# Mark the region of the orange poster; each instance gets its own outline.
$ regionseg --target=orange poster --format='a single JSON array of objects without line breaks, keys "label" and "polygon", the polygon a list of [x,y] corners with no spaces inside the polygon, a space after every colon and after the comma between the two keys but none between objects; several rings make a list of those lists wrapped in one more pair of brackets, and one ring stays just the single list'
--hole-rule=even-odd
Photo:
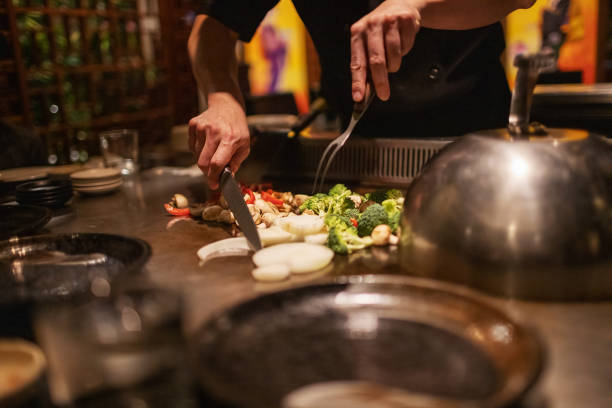
[{"label": "orange poster", "polygon": [[260,95],[281,92],[292,92],[295,96],[296,104],[300,112],[308,112],[308,85],[306,55],[306,30],[293,5],[291,0],[281,0],[266,16],[257,31],[251,42],[245,45],[245,62],[249,64],[249,81],[252,95]]},{"label": "orange poster", "polygon": [[539,0],[529,9],[516,11],[508,16],[506,22],[506,33],[507,49],[505,62],[510,83],[513,83],[516,71],[512,64],[515,56],[524,53],[534,53],[546,48],[552,49],[557,57],[557,68],[561,71],[581,71],[583,83],[594,83],[596,78],[597,53],[598,15],[598,0]]}]

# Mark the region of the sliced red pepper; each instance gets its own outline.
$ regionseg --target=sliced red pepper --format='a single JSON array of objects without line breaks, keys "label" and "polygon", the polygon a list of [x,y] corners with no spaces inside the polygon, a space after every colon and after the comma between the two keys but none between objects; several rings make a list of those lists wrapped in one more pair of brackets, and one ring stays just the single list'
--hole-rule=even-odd
[{"label": "sliced red pepper", "polygon": [[355,218],[351,218],[350,220],[353,225],[353,226],[357,228],[358,226],[358,222]]},{"label": "sliced red pepper", "polygon": [[277,206],[278,207],[283,207],[284,202],[282,200],[274,198],[270,193],[264,191],[261,194],[262,199],[271,203]]},{"label": "sliced red pepper", "polygon": [[246,201],[246,204],[254,204],[255,202],[255,196],[253,192],[250,188],[243,187],[242,190],[243,195],[249,195],[249,197]]},{"label": "sliced red pepper", "polygon": [[190,212],[189,208],[185,208],[181,209],[174,207],[168,203],[164,203],[164,207],[168,213],[174,216],[189,216]]}]

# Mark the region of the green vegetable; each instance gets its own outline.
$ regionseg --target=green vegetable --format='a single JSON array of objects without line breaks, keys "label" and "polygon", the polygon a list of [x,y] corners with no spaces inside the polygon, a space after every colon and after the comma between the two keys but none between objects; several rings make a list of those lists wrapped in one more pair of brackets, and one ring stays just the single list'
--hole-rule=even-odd
[{"label": "green vegetable", "polygon": [[354,228],[348,217],[342,215],[332,214],[328,214],[325,218],[325,223],[329,229],[336,227],[341,228]]},{"label": "green vegetable", "polygon": [[373,204],[366,209],[362,214],[359,221],[358,230],[358,235],[362,237],[370,235],[372,231],[377,225],[384,224],[388,224],[388,215],[382,205],[378,204]]},{"label": "green vegetable", "polygon": [[350,219],[354,219],[359,220],[361,214],[358,209],[354,208],[349,208],[349,209],[345,211],[343,215],[348,218]]},{"label": "green vegetable", "polygon": [[354,202],[348,197],[353,193],[342,184],[338,184],[332,188],[329,195],[319,193],[309,198],[300,206],[299,211],[302,212],[309,209],[319,216],[324,216],[328,214],[343,214],[348,208],[355,208]]},{"label": "green vegetable", "polygon": [[388,199],[394,199],[396,200],[402,197],[401,191],[397,189],[390,189],[388,190],[377,190],[371,193],[366,194],[366,198],[380,204],[384,201]]},{"label": "green vegetable", "polygon": [[327,213],[330,206],[331,199],[326,194],[318,193],[313,196],[309,197],[299,208],[300,213],[301,213],[308,209],[312,211],[318,215],[323,216]]},{"label": "green vegetable", "polygon": [[348,192],[347,196],[352,194],[351,193],[351,192],[345,185],[341,184],[336,184],[335,186],[330,189],[328,194],[331,196],[336,196],[343,195]]},{"label": "green vegetable", "polygon": [[390,216],[389,217],[389,221],[388,225],[391,227],[392,233],[396,233],[400,223],[401,213],[402,212],[397,212]]},{"label": "green vegetable", "polygon": [[362,249],[371,245],[372,239],[369,237],[360,238],[357,234],[355,229],[353,228],[332,227],[329,232],[327,245],[336,253],[341,254],[350,254],[352,251]]},{"label": "green vegetable", "polygon": [[391,228],[392,232],[396,232],[399,225],[402,210],[401,206],[396,199],[388,199],[382,202],[383,207],[387,213],[389,219],[388,224]]}]

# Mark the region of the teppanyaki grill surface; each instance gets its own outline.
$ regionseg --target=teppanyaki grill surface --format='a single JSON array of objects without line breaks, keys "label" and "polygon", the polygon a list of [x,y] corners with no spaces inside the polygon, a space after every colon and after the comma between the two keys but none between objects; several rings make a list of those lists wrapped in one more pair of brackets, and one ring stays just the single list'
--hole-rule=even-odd
[{"label": "teppanyaki grill surface", "polygon": [[530,334],[498,312],[468,298],[416,283],[411,279],[392,278],[390,283],[377,276],[374,283],[336,283],[307,286],[266,295],[239,305],[212,319],[202,328],[197,337],[197,364],[200,381],[207,398],[223,406],[254,407],[281,407],[287,395],[309,385],[345,381],[358,381],[406,391],[405,398],[426,398],[436,402],[475,403],[484,406],[501,406],[519,397],[535,379],[540,369],[539,345]]}]

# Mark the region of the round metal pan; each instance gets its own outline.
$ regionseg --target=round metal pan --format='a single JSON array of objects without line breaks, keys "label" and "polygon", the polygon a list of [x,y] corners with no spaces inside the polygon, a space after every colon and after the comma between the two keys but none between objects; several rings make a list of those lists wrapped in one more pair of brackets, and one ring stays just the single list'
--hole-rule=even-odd
[{"label": "round metal pan", "polygon": [[282,408],[365,406],[390,407],[501,407],[516,401],[534,383],[540,372],[542,363],[541,346],[533,334],[497,310],[466,295],[453,292],[448,285],[421,279],[380,276],[350,277],[344,281],[311,285],[265,295],[236,306],[212,318],[203,326],[194,339],[197,373],[205,397],[213,406]]},{"label": "round metal pan", "polygon": [[92,283],[99,277],[111,281],[117,275],[131,272],[140,269],[149,258],[151,253],[150,246],[142,240],[117,235],[88,233],[74,233],[72,234],[53,234],[16,238],[0,242],[0,305],[13,303],[51,301],[74,297],[90,291]]}]

